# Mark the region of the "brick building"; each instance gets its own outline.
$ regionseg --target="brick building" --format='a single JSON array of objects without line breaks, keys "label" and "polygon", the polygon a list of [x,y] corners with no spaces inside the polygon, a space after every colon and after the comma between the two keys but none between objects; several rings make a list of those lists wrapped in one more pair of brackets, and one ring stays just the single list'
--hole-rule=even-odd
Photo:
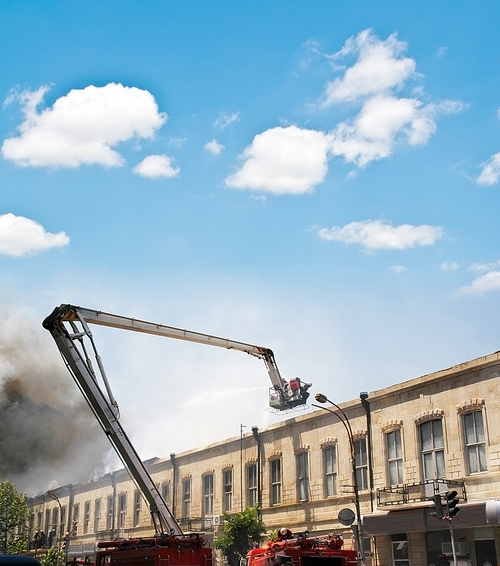
[{"label": "brick building", "polygon": [[[347,417],[355,452],[356,482],[354,482],[349,438],[345,425],[335,414],[321,409],[286,420],[262,430],[256,430],[207,446],[147,462],[149,471],[184,531],[202,531],[210,540],[221,526],[223,512],[237,512],[260,501],[262,517],[269,531],[284,525],[296,532],[308,529],[311,534],[343,533],[348,548],[352,543],[352,529],[338,521],[340,509],[350,508],[356,513],[356,500],[353,485],[357,483],[365,561],[373,566],[448,566],[452,560],[450,538],[453,533],[458,563],[462,566],[497,566],[500,555],[499,528],[486,514],[486,501],[500,498],[500,352],[363,395],[339,407]],[[71,537],[70,554],[92,554],[97,540],[119,537],[152,535],[152,525],[148,510],[126,472],[119,470],[86,485],[69,485],[30,499],[32,530],[52,531],[54,542],[76,522],[76,533]],[[431,515],[434,495],[457,490],[460,512],[450,522]]]}]

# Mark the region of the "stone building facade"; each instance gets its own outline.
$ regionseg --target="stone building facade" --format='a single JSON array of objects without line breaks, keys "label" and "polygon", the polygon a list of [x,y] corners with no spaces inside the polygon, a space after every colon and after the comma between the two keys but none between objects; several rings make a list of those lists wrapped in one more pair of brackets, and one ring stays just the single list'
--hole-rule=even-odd
[{"label": "stone building facade", "polygon": [[[209,540],[218,534],[224,513],[236,512],[258,502],[268,531],[284,526],[294,531],[309,530],[310,534],[342,533],[348,548],[353,544],[353,530],[339,521],[339,511],[347,508],[362,516],[360,537],[363,541],[363,560],[373,566],[449,566],[453,561],[450,539],[454,538],[458,566],[497,566],[500,555],[500,532],[495,520],[487,515],[486,502],[500,497],[500,353],[496,353],[361,396],[337,407],[329,403],[309,413],[295,416],[262,430],[256,430],[211,445],[147,462],[147,468],[184,531],[203,532]],[[152,535],[152,524],[147,507],[124,469],[88,484],[63,486],[30,500],[32,531],[52,532],[53,544],[74,527],[70,542],[70,554],[92,554],[98,540]],[[454,490],[458,494],[460,512],[451,520],[432,516],[434,497]],[[354,448],[355,482],[350,448]]]}]

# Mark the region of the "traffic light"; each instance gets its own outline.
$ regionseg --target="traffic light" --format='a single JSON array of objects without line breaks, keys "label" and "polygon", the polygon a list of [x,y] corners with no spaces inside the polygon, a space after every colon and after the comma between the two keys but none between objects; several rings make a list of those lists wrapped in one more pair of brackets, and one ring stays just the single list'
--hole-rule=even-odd
[{"label": "traffic light", "polygon": [[429,514],[433,515],[439,519],[443,519],[444,516],[442,499],[440,494],[435,494],[433,497],[433,506],[434,511]]},{"label": "traffic light", "polygon": [[447,510],[446,516],[450,519],[454,517],[461,510],[456,506],[459,502],[459,498],[457,497],[458,493],[455,489],[452,491],[448,491],[445,496],[446,500],[446,504]]}]

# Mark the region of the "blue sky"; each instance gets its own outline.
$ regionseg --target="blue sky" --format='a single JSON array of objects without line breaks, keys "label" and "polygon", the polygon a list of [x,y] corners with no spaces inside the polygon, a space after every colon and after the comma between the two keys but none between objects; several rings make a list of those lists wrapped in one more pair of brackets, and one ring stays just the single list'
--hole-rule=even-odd
[{"label": "blue sky", "polygon": [[[58,1],[2,1],[0,148],[0,296],[2,333],[12,347],[2,353],[0,380],[20,372],[10,353],[16,345],[24,351],[23,372],[57,361],[55,348],[39,323],[58,304],[67,302],[271,347],[284,377],[301,376],[337,402],[498,350],[500,281],[498,226],[500,163],[499,14],[497,2],[286,2]],[[162,455],[239,434],[240,424],[264,426],[279,419],[266,411],[268,382],[264,367],[235,353],[96,330],[125,420],[143,456]],[[175,430],[160,447],[150,431]]]}]

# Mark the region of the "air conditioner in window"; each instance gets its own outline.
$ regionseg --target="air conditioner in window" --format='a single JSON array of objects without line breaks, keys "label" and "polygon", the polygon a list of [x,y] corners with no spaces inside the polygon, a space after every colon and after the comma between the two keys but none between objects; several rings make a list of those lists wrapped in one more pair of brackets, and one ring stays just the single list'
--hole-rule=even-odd
[{"label": "air conditioner in window", "polygon": [[213,518],[213,525],[216,526],[221,526],[223,523],[223,516],[218,516],[214,515]]},{"label": "air conditioner in window", "polygon": [[[455,542],[455,552],[457,556],[462,556],[466,555],[470,553],[469,543],[466,541],[462,542]],[[453,555],[452,542],[443,542],[442,545],[442,553],[445,555]]]}]

